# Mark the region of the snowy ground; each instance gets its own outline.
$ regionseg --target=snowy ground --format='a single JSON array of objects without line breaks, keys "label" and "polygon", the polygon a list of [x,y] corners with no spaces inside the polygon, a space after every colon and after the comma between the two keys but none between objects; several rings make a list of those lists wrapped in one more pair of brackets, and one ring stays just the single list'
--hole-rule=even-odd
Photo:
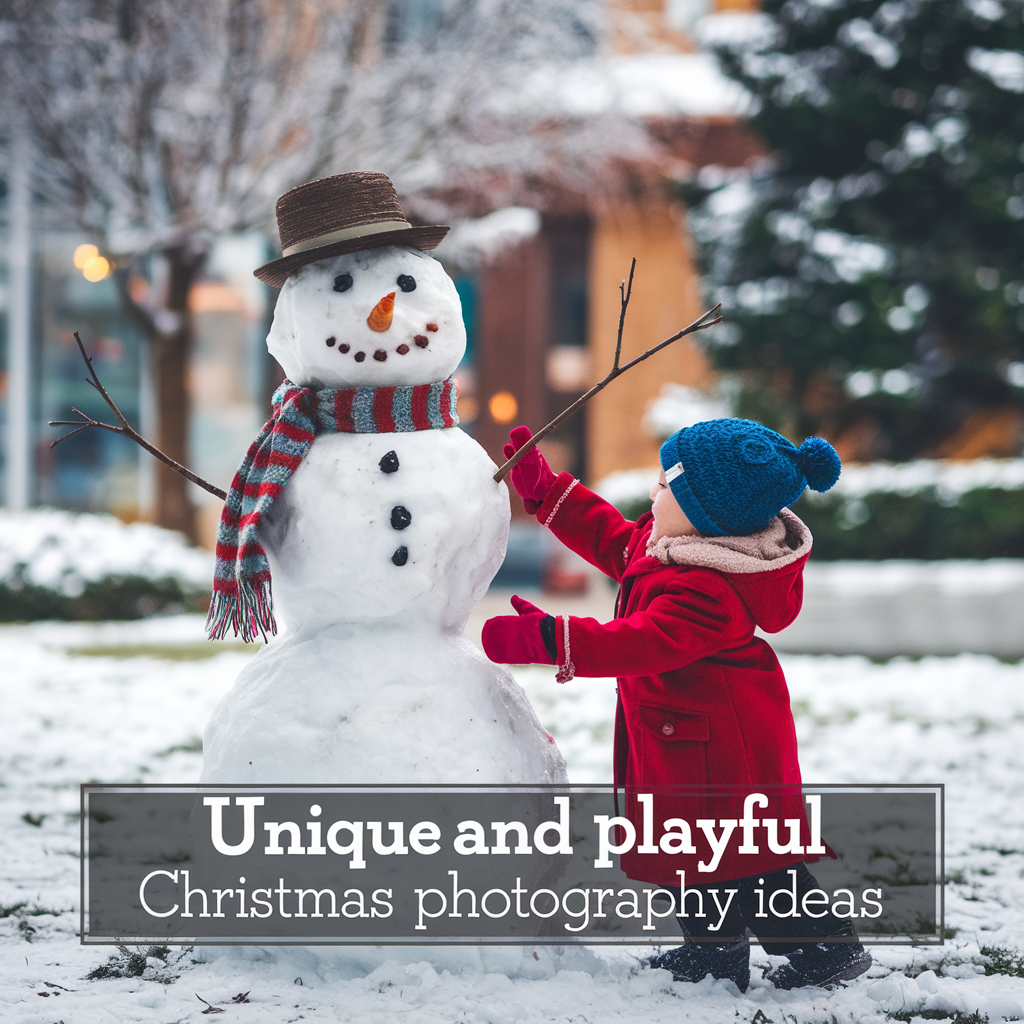
[{"label": "snowy ground", "polygon": [[[947,926],[955,933],[943,948],[875,948],[876,967],[843,990],[780,992],[757,978],[744,996],[728,982],[673,983],[665,972],[636,971],[636,950],[435,950],[426,964],[422,951],[394,950],[394,958],[369,974],[332,965],[330,954],[275,948],[256,961],[227,954],[201,963],[199,950],[152,958],[143,976],[85,980],[112,950],[78,945],[78,797],[80,782],[189,782],[200,776],[200,733],[212,708],[250,655],[239,646],[206,644],[198,617],[121,624],[40,624],[0,629],[0,1021],[43,1024],[136,1021],[170,1024],[210,1012],[199,995],[230,1021],[486,1022],[545,1021],[592,1024],[616,1021],[811,1022],[945,1019],[980,1021],[1024,1018],[1024,948],[1024,810],[1019,781],[1024,771],[1024,666],[970,655],[875,664],[859,657],[785,657],[799,732],[804,775],[808,782],[944,782],[947,786]],[[530,668],[516,673],[567,757],[573,781],[609,781],[613,682],[581,679],[563,687],[553,683],[553,670]],[[982,948],[1009,950],[1000,974],[986,976]],[[769,959],[755,947],[755,976]]]}]

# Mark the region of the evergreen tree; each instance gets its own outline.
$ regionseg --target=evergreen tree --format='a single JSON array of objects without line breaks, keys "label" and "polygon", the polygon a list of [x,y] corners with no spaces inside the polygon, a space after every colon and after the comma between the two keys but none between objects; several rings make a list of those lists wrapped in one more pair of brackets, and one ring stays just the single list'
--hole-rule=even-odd
[{"label": "evergreen tree", "polygon": [[850,440],[848,451],[861,457],[902,459],[934,451],[976,410],[1024,405],[1024,0],[764,0],[764,14],[748,21],[743,37],[711,39],[725,72],[747,88],[756,102],[750,122],[770,156],[741,174],[707,169],[685,189],[710,288],[728,316],[710,346],[719,368],[741,372],[741,412],[757,416],[794,435],[816,432]]}]

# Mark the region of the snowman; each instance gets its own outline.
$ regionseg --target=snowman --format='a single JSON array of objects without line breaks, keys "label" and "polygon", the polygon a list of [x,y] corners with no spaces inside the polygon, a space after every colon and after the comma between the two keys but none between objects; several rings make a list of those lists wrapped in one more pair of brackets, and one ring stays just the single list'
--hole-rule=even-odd
[{"label": "snowman", "polygon": [[481,447],[456,426],[454,372],[465,350],[466,335],[455,285],[427,250],[437,245],[447,228],[409,226],[390,181],[382,174],[354,173],[310,182],[283,196],[276,207],[284,255],[255,273],[281,290],[267,345],[289,378],[275,396],[275,415],[251,448],[229,493],[218,539],[218,564],[209,627],[215,637],[233,628],[249,640],[259,631],[272,635],[218,705],[204,733],[203,783],[392,783],[558,783],[566,781],[564,761],[521,689],[504,667],[493,664],[462,635],[468,616],[489,585],[504,556],[510,513],[507,488],[493,480],[494,465]]}]

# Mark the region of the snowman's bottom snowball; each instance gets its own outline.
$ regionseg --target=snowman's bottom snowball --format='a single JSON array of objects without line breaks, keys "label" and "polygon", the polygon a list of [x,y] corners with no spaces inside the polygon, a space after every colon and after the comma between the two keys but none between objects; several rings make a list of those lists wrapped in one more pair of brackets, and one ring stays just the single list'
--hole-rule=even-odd
[{"label": "snowman's bottom snowball", "polygon": [[195,959],[207,963],[221,979],[236,974],[240,982],[252,979],[255,966],[262,982],[273,980],[292,985],[301,977],[304,988],[361,977],[382,984],[417,984],[429,970],[470,977],[498,973],[512,979],[544,980],[555,977],[560,970],[578,971],[597,977],[608,974],[608,962],[586,946],[416,946],[288,947],[284,946],[206,947],[196,949]]},{"label": "snowman's bottom snowball", "polygon": [[215,709],[204,735],[203,783],[324,784],[480,783],[489,785],[559,783],[567,781],[564,759],[540,723],[525,693],[504,667],[493,664],[464,637],[425,630],[399,632],[384,625],[379,628],[336,627],[313,635],[280,637],[258,653],[240,674],[234,686]]}]

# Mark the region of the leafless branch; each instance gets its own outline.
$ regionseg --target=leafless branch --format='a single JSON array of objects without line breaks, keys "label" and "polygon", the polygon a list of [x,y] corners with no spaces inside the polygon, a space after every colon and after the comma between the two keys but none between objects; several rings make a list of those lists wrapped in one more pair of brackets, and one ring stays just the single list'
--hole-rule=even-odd
[{"label": "leafless branch", "polygon": [[633,256],[628,281],[628,287],[625,282],[620,283],[621,308],[618,327],[616,349],[613,364],[613,370],[618,368],[620,357],[625,317],[630,298],[636,263],[636,258]]},{"label": "leafless branch", "polygon": [[79,416],[80,420],[50,421],[51,426],[65,425],[77,427],[50,443],[50,448],[54,447],[62,441],[84,430],[91,428],[103,429],[128,438],[135,442],[163,463],[197,485],[223,500],[227,498],[227,492],[210,483],[166,455],[135,431],[113,401],[98,377],[78,332],[74,331],[74,336],[91,377],[87,381],[101,396],[117,418],[119,426],[96,420],[74,406],[71,411]]},{"label": "leafless branch", "polygon": [[535,434],[497,470],[493,478],[499,483],[540,440],[580,409],[583,405],[620,375],[686,335],[705,329],[722,321],[720,303],[679,332],[631,360],[623,366],[619,366],[619,362],[623,325],[630,294],[635,264],[635,257],[630,272],[628,288],[620,285],[622,299],[617,346],[612,370],[599,382]]}]

